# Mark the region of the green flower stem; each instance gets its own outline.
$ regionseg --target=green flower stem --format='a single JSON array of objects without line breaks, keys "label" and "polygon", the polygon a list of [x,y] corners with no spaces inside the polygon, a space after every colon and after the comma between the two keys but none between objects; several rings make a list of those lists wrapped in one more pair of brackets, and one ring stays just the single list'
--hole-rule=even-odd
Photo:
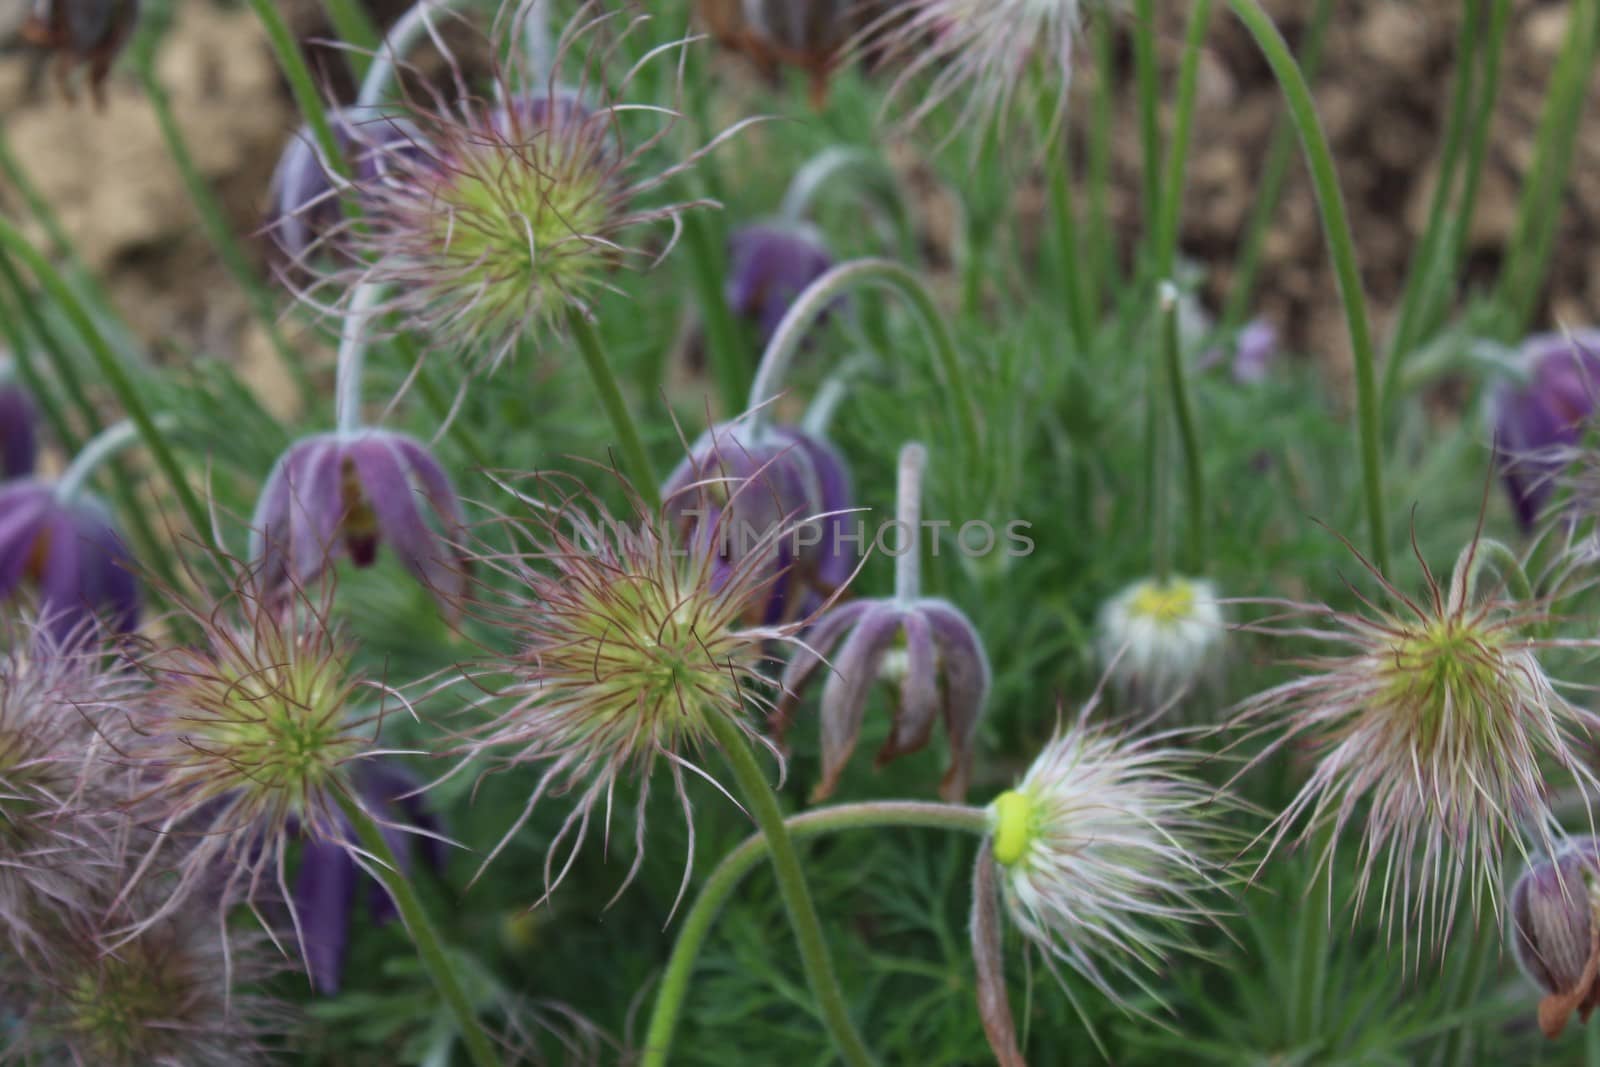
[{"label": "green flower stem", "polygon": [[1157,582],[1164,585],[1170,580],[1173,570],[1171,443],[1171,410],[1169,406],[1169,391],[1166,387],[1167,365],[1164,356],[1169,332],[1168,323],[1176,320],[1176,301],[1163,300],[1159,309],[1158,336],[1150,359],[1146,391],[1145,455],[1146,503],[1151,549],[1152,571]]},{"label": "green flower stem", "polygon": [[1153,235],[1159,214],[1161,158],[1161,141],[1159,119],[1159,76],[1155,47],[1155,0],[1135,0],[1132,39],[1142,156],[1142,193],[1143,219],[1148,235]]},{"label": "green flower stem", "polygon": [[[850,1018],[838,981],[799,857],[775,795],[741,729],[727,717],[713,715],[709,721],[713,735],[724,754],[740,792],[760,831],[769,853],[780,892],[796,940],[804,970],[820,1015],[841,1057],[851,1067],[870,1067],[875,1062]],[[688,976],[673,980],[679,987],[679,1001]],[[670,1044],[671,1020],[667,1020],[665,1033]],[[653,1019],[650,1035],[656,1035],[656,1025]],[[647,1046],[656,1043],[647,1037]],[[668,993],[664,979],[663,994]]]},{"label": "green flower stem", "polygon": [[1161,294],[1162,326],[1166,381],[1182,447],[1186,479],[1189,527],[1188,564],[1192,573],[1205,573],[1208,561],[1206,503],[1202,454],[1199,447],[1196,425],[1188,393],[1185,370],[1180,344],[1178,317],[1178,291],[1171,283],[1164,283]]},{"label": "green flower stem", "polygon": [[623,461],[633,485],[652,517],[660,509],[660,487],[656,474],[602,347],[599,337],[582,310],[573,307],[568,313],[568,323],[596,391],[615,432]]},{"label": "green flower stem", "polygon": [[[666,1067],[676,1027],[697,959],[714,921],[743,878],[769,855],[771,848],[767,835],[758,833],[725,856],[703,886],[680,929],[658,992],[644,1043],[642,1067]],[[791,817],[783,823],[791,839],[800,840],[845,830],[913,827],[981,834],[988,831],[988,815],[984,809],[956,805],[910,802],[877,802],[827,807]]]},{"label": "green flower stem", "polygon": [[1357,437],[1362,470],[1372,561],[1381,573],[1388,573],[1389,552],[1382,479],[1382,465],[1376,373],[1376,355],[1371,337],[1369,317],[1347,213],[1332,156],[1306,81],[1283,37],[1258,0],[1227,0],[1229,7],[1250,32],[1279,82],[1302,142],[1316,194],[1348,328],[1354,361],[1357,399]]},{"label": "green flower stem", "polygon": [[[1235,262],[1234,278],[1220,325],[1225,332],[1244,324],[1253,302],[1266,239],[1276,212],[1295,148],[1296,133],[1292,123],[1281,117],[1276,124],[1266,159],[1257,182],[1255,200]],[[1303,39],[1299,62],[1307,80],[1314,78],[1319,67],[1334,0],[1316,0],[1316,5]]]},{"label": "green flower stem", "polygon": [[1408,268],[1398,312],[1396,329],[1387,354],[1383,393],[1386,404],[1392,401],[1400,365],[1417,343],[1422,296],[1443,249],[1448,210],[1474,95],[1475,54],[1479,27],[1479,5],[1466,3],[1455,48],[1456,74],[1436,181],[1431,193],[1426,225]]},{"label": "green flower stem", "polygon": [[367,865],[392,896],[412,940],[439,993],[455,1016],[474,1067],[500,1067],[501,1058],[483,1029],[462,987],[433,922],[410,884],[376,821],[349,795],[339,792],[338,799],[362,846],[377,862]]},{"label": "green flower stem", "polygon": [[812,323],[842,294],[859,286],[873,285],[894,290],[909,304],[933,347],[936,361],[955,411],[967,456],[979,456],[982,442],[979,419],[972,388],[948,324],[917,273],[892,260],[866,258],[839,265],[813,282],[791,305],[768,344],[750,391],[747,410],[751,412],[752,426],[758,429],[772,423],[774,400],[779,395],[789,369]]},{"label": "green flower stem", "polygon": [[1199,63],[1211,13],[1211,0],[1195,0],[1191,9],[1178,85],[1173,136],[1166,155],[1156,236],[1157,241],[1156,278],[1171,279],[1175,270],[1186,163],[1190,144],[1197,89]]},{"label": "green flower stem", "polygon": [[1081,243],[1071,182],[1071,168],[1067,153],[1067,139],[1062,137],[1049,144],[1047,163],[1052,214],[1056,225],[1057,256],[1063,285],[1068,322],[1074,342],[1080,351],[1087,350],[1091,342],[1092,310],[1082,277],[1083,265],[1080,256]]},{"label": "green flower stem", "polygon": [[150,413],[140,392],[85,308],[61,276],[42,255],[29,244],[18,229],[8,220],[0,217],[0,244],[25,265],[78,331],[103,378],[117,397],[128,417],[137,426],[146,446],[172,486],[181,506],[195,531],[202,532],[210,528],[207,514]]},{"label": "green flower stem", "polygon": [[323,0],[323,6],[338,38],[352,47],[344,52],[356,77],[362,78],[373,61],[371,53],[375,53],[382,40],[382,35],[363,5],[355,0]]},{"label": "green flower stem", "polygon": [[898,460],[897,491],[897,521],[908,540],[904,550],[895,557],[895,596],[897,601],[908,605],[920,596],[921,499],[923,478],[927,461],[927,451],[920,443],[912,442],[902,446]]},{"label": "green flower stem", "polygon": [[1479,928],[1470,932],[1469,954],[1464,968],[1456,973],[1458,980],[1448,1009],[1461,1012],[1464,1020],[1448,1031],[1439,1063],[1447,1067],[1473,1067],[1484,1050],[1473,1039],[1477,1029],[1470,1010],[1478,1003],[1484,979],[1499,944],[1499,932],[1494,922],[1479,923]]},{"label": "green flower stem", "polygon": [[1551,243],[1565,198],[1561,195],[1569,172],[1590,78],[1600,41],[1600,0],[1573,0],[1564,45],[1554,70],[1539,129],[1533,165],[1524,184],[1516,224],[1508,247],[1510,251],[1498,285],[1497,301],[1507,315],[1505,337],[1513,337],[1525,332],[1549,267]]},{"label": "green flower stem", "polygon": [[139,56],[135,65],[169,152],[178,170],[190,200],[199,215],[202,225],[225,267],[245,294],[252,310],[279,360],[292,375],[303,404],[310,407],[316,397],[316,389],[301,360],[288,344],[277,324],[277,313],[273,300],[254,269],[227,219],[218,197],[200,173],[171,107],[169,96],[157,77],[151,55]]},{"label": "green flower stem", "polygon": [[[59,499],[70,502],[80,494],[85,484],[95,471],[124,450],[141,439],[139,429],[131,420],[124,419],[104,430],[79,450],[68,467],[56,481],[55,492]],[[176,425],[176,419],[170,414],[162,413],[153,417],[153,422],[160,430],[169,431]]]},{"label": "green flower stem", "polygon": [[1115,287],[1119,273],[1115,230],[1112,224],[1109,202],[1112,168],[1113,95],[1116,83],[1113,25],[1110,18],[1103,15],[1093,20],[1091,31],[1096,73],[1087,158],[1089,179],[1090,232],[1094,269],[1086,273],[1086,288],[1090,306],[1100,308],[1100,283],[1102,279],[1108,290]]},{"label": "green flower stem", "polygon": [[247,0],[265,29],[296,104],[308,126],[325,165],[333,174],[342,179],[349,178],[349,169],[339,145],[315,80],[275,0]]},{"label": "green flower stem", "polygon": [[11,296],[5,289],[0,287],[0,332],[13,358],[16,377],[27,391],[47,422],[58,443],[69,453],[75,453],[83,442],[73,429],[61,407],[56,401],[53,390],[48,387],[35,363],[31,345],[21,327],[21,315],[11,303]]},{"label": "green flower stem", "polygon": [[723,409],[729,414],[737,412],[749,386],[748,361],[752,346],[733,317],[724,292],[723,282],[728,270],[725,252],[712,221],[699,211],[689,211],[682,216],[684,241],[693,285],[703,324],[706,348]]}]

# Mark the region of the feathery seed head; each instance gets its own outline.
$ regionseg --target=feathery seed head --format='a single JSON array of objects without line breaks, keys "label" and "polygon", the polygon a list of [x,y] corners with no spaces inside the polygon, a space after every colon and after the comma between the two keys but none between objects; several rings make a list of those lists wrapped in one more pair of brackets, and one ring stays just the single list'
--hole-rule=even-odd
[{"label": "feathery seed head", "polygon": [[1303,620],[1287,632],[1333,649],[1300,663],[1313,671],[1253,697],[1241,708],[1241,721],[1260,721],[1259,731],[1285,729],[1279,743],[1309,741],[1318,761],[1308,781],[1272,826],[1274,847],[1303,819],[1302,839],[1325,828],[1331,832],[1321,860],[1326,863],[1347,827],[1359,826],[1361,867],[1354,905],[1361,907],[1374,879],[1380,882],[1380,908],[1391,924],[1400,921],[1403,944],[1428,923],[1436,940],[1449,935],[1465,887],[1476,917],[1485,894],[1499,914],[1498,883],[1503,852],[1553,851],[1557,828],[1547,802],[1549,772],[1571,775],[1586,792],[1598,785],[1578,745],[1600,721],[1565,698],[1541,665],[1539,653],[1555,645],[1593,647],[1589,640],[1545,641],[1536,635],[1549,611],[1544,602],[1513,599],[1500,587],[1479,591],[1478,573],[1496,545],[1475,541],[1462,551],[1448,589],[1441,589],[1427,573],[1429,595],[1420,602],[1383,583],[1397,607],[1355,614],[1310,605],[1284,605]]},{"label": "feathery seed head", "polygon": [[1101,613],[1098,641],[1099,654],[1112,682],[1125,698],[1152,709],[1163,708],[1219,673],[1219,656],[1226,634],[1225,620],[1212,583],[1175,577],[1164,582],[1147,578],[1128,587],[1106,604]]},{"label": "feathery seed head", "polygon": [[1200,755],[1175,746],[1173,734],[1133,739],[1088,724],[1088,708],[1077,721],[1057,731],[1015,789],[1002,794],[989,806],[993,854],[1007,914],[1030,943],[1040,949],[1053,972],[1064,963],[1113,999],[1125,1004],[1128,981],[1160,1001],[1143,971],[1155,972],[1172,953],[1189,950],[1184,928],[1214,918],[1201,897],[1226,881],[1229,832],[1222,821],[1235,804],[1229,796],[1188,775]]},{"label": "feathery seed head", "polygon": [[711,719],[730,721],[754,741],[761,741],[749,709],[767,707],[759,669],[767,642],[789,638],[791,627],[741,628],[740,619],[751,600],[766,595],[774,578],[753,559],[729,567],[707,550],[704,537],[681,541],[638,514],[622,520],[581,493],[536,512],[534,518],[509,524],[520,544],[509,554],[485,555],[484,565],[513,579],[516,594],[482,606],[484,617],[509,631],[517,645],[506,661],[486,665],[484,681],[509,675],[512,681],[496,688],[508,706],[475,734],[471,751],[499,756],[503,766],[543,763],[544,775],[508,840],[546,793],[577,793],[578,800],[546,862],[547,891],[561,879],[552,869],[559,846],[570,834],[575,855],[596,805],[609,799],[619,778],[643,782],[636,809],[638,856],[623,883],[630,881],[642,860],[645,806],[650,772],[659,758],[669,763],[675,788],[682,796],[684,772],[704,774],[692,761],[712,743]]}]

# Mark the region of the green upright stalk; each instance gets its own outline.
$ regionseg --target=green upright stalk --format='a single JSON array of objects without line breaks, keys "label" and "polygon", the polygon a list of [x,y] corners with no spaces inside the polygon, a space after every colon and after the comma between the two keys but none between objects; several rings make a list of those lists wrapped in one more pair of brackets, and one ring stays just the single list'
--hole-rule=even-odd
[{"label": "green upright stalk", "polygon": [[381,829],[368,813],[350,796],[339,792],[338,798],[345,815],[355,830],[361,845],[377,862],[367,866],[390,893],[437,991],[455,1016],[474,1067],[500,1067],[501,1058],[483,1029],[462,987],[433,922],[404,874]]},{"label": "green upright stalk", "polygon": [[1100,281],[1110,290],[1116,285],[1119,273],[1115,233],[1110,217],[1109,192],[1112,176],[1112,137],[1114,81],[1113,28],[1110,18],[1103,15],[1094,19],[1091,30],[1097,80],[1094,95],[1088,154],[1090,217],[1090,241],[1093,248],[1094,269],[1088,272],[1085,281],[1091,307],[1100,308]]},{"label": "green upright stalk", "polygon": [[1180,69],[1172,142],[1166,154],[1156,235],[1156,277],[1162,281],[1174,276],[1187,158],[1191,139],[1192,123],[1197,91],[1199,61],[1211,15],[1211,0],[1194,0],[1187,29],[1185,49]]},{"label": "green upright stalk", "polygon": [[1135,13],[1132,38],[1142,155],[1142,184],[1143,224],[1146,229],[1146,245],[1154,237],[1160,210],[1161,141],[1159,122],[1159,74],[1155,50],[1155,0],[1135,0]]},{"label": "green upright stalk", "polygon": [[18,229],[8,220],[0,218],[0,244],[25,265],[78,331],[103,378],[116,395],[128,417],[138,428],[147,448],[170,483],[187,517],[197,532],[210,529],[207,513],[190,485],[133,381],[75,294],[49,262],[28,243]]},{"label": "green upright stalk", "polygon": [[692,211],[683,215],[684,240],[702,321],[707,352],[724,413],[730,417],[739,411],[750,382],[751,347],[731,312],[724,291],[723,281],[727,273],[726,257],[704,212]]},{"label": "green upright stalk", "polygon": [[[1254,204],[1237,254],[1227,303],[1219,324],[1223,332],[1229,332],[1242,324],[1249,313],[1253,300],[1267,234],[1271,226],[1294,153],[1296,133],[1292,123],[1281,117],[1275,125],[1266,160],[1257,183]],[[1316,5],[1303,42],[1299,62],[1307,80],[1314,78],[1320,66],[1323,45],[1335,0],[1316,0]]]},{"label": "green upright stalk", "polygon": [[1332,156],[1309,89],[1288,45],[1258,0],[1227,0],[1229,6],[1255,39],[1281,87],[1306,154],[1348,328],[1354,363],[1357,398],[1357,439],[1362,468],[1371,558],[1380,573],[1388,573],[1389,552],[1382,481],[1382,464],[1376,372],[1376,355],[1371,336],[1369,317],[1347,213]]},{"label": "green upright stalk", "polygon": [[1080,240],[1071,186],[1071,171],[1064,138],[1047,149],[1051,206],[1056,223],[1057,253],[1065,299],[1068,322],[1073,338],[1080,351],[1086,350],[1090,343],[1092,327],[1092,311],[1082,277],[1085,272],[1080,254]]},{"label": "green upright stalk", "polygon": [[327,166],[339,177],[349,177],[349,170],[328,117],[320,91],[291,31],[278,8],[276,0],[247,0],[265,30],[296,103]]},{"label": "green upright stalk", "polygon": [[1517,219],[1497,293],[1498,304],[1507,314],[1505,337],[1515,337],[1526,330],[1549,267],[1550,248],[1564,199],[1562,193],[1570,167],[1588,86],[1600,38],[1600,0],[1573,0],[1566,40],[1554,71],[1539,130],[1532,169],[1524,184]]},{"label": "green upright stalk", "polygon": [[581,309],[573,308],[568,315],[568,324],[593,384],[615,432],[623,463],[650,515],[654,515],[660,509],[660,487],[653,467],[594,328]]},{"label": "green upright stalk", "polygon": [[169,152],[179,172],[190,201],[200,216],[201,222],[225,267],[245,294],[252,310],[279,359],[294,378],[302,403],[309,405],[315,400],[316,390],[299,357],[288,344],[277,325],[277,312],[272,298],[253,269],[231,226],[215,193],[199,172],[182,131],[173,113],[168,95],[158,79],[149,55],[145,55],[135,64]]},{"label": "green upright stalk", "polygon": [[372,62],[371,53],[375,52],[382,43],[382,35],[363,5],[355,0],[323,0],[323,6],[338,37],[345,43],[354,47],[344,52],[356,79],[361,79]]},{"label": "green upright stalk", "polygon": [[[666,970],[663,975],[645,1037],[641,1067],[667,1067],[675,1032],[697,959],[715,920],[743,878],[769,855],[771,848],[766,834],[755,834],[725,856],[704,884],[678,932]],[[800,840],[845,830],[911,827],[965,832],[981,835],[988,830],[988,814],[981,808],[917,802],[875,802],[829,807],[789,817],[784,823],[791,839]]]},{"label": "green upright stalk", "polygon": [[1195,421],[1188,393],[1179,335],[1177,289],[1165,282],[1161,296],[1163,348],[1167,385],[1183,451],[1187,492],[1189,540],[1189,565],[1192,573],[1204,574],[1208,560],[1206,502],[1203,471],[1203,457],[1199,447]]}]

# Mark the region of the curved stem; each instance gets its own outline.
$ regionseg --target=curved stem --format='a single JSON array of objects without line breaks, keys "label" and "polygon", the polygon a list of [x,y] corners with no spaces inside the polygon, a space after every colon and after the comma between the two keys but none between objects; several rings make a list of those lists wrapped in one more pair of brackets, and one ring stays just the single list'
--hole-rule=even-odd
[{"label": "curved stem", "polygon": [[1211,12],[1211,0],[1196,0],[1190,12],[1185,49],[1180,70],[1173,135],[1165,160],[1157,235],[1156,278],[1169,279],[1174,274],[1179,237],[1179,224],[1185,180],[1185,168],[1191,139],[1192,123],[1197,93],[1199,60]]},{"label": "curved stem", "polygon": [[653,467],[594,328],[580,308],[570,308],[568,315],[568,323],[595,389],[617,436],[617,443],[634,488],[645,504],[649,514],[653,516],[660,508],[660,487]]},{"label": "curved stem", "polygon": [[[645,1040],[641,1067],[666,1067],[674,1033],[696,961],[714,921],[743,878],[769,854],[767,836],[758,833],[727,854],[706,881],[680,928],[656,999]],[[877,802],[827,807],[791,817],[784,822],[791,839],[800,840],[843,830],[912,827],[983,834],[988,831],[988,816],[984,809],[957,805],[914,802]]]},{"label": "curved stem", "polygon": [[376,107],[384,103],[395,83],[399,65],[407,54],[430,32],[429,23],[434,14],[449,10],[455,0],[419,0],[392,25],[379,48],[362,81],[356,103],[357,108]]},{"label": "curved stem", "polygon": [[1169,282],[1162,284],[1161,301],[1163,321],[1163,349],[1168,390],[1183,452],[1186,477],[1189,526],[1189,566],[1192,573],[1203,574],[1208,563],[1206,504],[1202,454],[1199,448],[1197,430],[1186,382],[1186,374],[1180,346],[1178,315],[1178,293],[1176,287]]},{"label": "curved stem", "polygon": [[[105,429],[85,444],[56,482],[55,493],[59,500],[69,502],[75,499],[94,472],[106,462],[141,438],[139,427],[131,419],[124,419]],[[154,415],[151,422],[162,431],[172,430],[176,423],[175,417],[166,413]]]},{"label": "curved stem", "polygon": [[852,179],[851,188],[864,189],[873,193],[873,205],[886,211],[902,248],[910,248],[911,225],[897,187],[895,174],[878,156],[859,149],[835,145],[827,148],[807,160],[794,174],[781,201],[779,216],[787,222],[800,223],[806,221],[819,194],[826,185],[842,177]]},{"label": "curved stem", "polygon": [[197,532],[210,529],[208,515],[154,421],[144,400],[129,374],[98,328],[94,320],[62,277],[40,253],[30,245],[12,222],[0,216],[0,243],[23,262],[78,332],[102,376],[120,401],[129,419],[137,426],[141,437],[173,489],[183,510]]},{"label": "curved stem", "polygon": [[1258,0],[1227,0],[1230,8],[1252,35],[1278,81],[1301,139],[1316,194],[1352,347],[1357,395],[1357,436],[1362,468],[1372,561],[1380,572],[1387,573],[1389,554],[1383,488],[1375,355],[1366,302],[1347,213],[1332,156],[1309,89],[1288,45]]},{"label": "curved stem", "polygon": [[762,430],[772,422],[772,401],[778,396],[791,365],[812,323],[842,294],[858,286],[873,285],[891,289],[904,298],[919,319],[932,346],[940,372],[955,408],[967,456],[977,456],[981,445],[978,414],[953,335],[920,277],[907,267],[888,259],[866,258],[839,265],[813,282],[791,305],[768,344],[750,392],[748,405],[753,430]]},{"label": "curved stem", "polygon": [[981,1020],[991,1048],[1000,1067],[1027,1067],[1025,1058],[1018,1045],[1014,1017],[1010,1007],[1004,974],[1003,939],[992,839],[986,837],[974,862],[973,897],[969,924],[977,982],[977,991]]},{"label": "curved stem", "polygon": [[349,179],[349,169],[331,124],[318,86],[299,49],[298,45],[275,0],[247,0],[264,28],[297,105],[310,129],[325,166],[338,179]]},{"label": "curved stem", "polygon": [[898,462],[897,499],[897,523],[904,532],[907,540],[903,550],[895,559],[895,596],[902,604],[914,601],[920,594],[921,501],[923,477],[927,460],[927,450],[919,443],[913,442],[902,446]]},{"label": "curved stem", "polygon": [[731,769],[739,789],[767,845],[783,902],[798,946],[804,970],[820,1014],[841,1057],[852,1067],[869,1067],[875,1062],[850,1019],[800,861],[776,798],[740,728],[726,716],[710,716],[711,730]]},{"label": "curved stem", "polygon": [[340,343],[336,360],[335,385],[335,409],[336,427],[340,433],[350,433],[361,428],[361,402],[368,329],[376,307],[382,295],[382,286],[364,281],[356,287],[342,321]]},{"label": "curved stem", "polygon": [[438,992],[456,1018],[464,1043],[475,1067],[500,1067],[501,1059],[482,1027],[462,987],[433,922],[405,876],[381,829],[369,814],[351,797],[341,793],[339,799],[344,812],[353,827],[362,846],[377,861],[366,866],[381,881],[392,897],[417,950]]}]

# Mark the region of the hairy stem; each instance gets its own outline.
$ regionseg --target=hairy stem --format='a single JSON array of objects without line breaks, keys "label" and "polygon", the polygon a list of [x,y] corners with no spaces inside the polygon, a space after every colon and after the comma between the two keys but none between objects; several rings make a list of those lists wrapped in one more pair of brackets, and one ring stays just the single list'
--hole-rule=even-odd
[{"label": "hairy stem", "polygon": [[920,559],[922,483],[927,460],[927,450],[919,443],[913,442],[902,446],[898,463],[897,506],[897,522],[907,539],[904,550],[895,560],[895,597],[902,603],[908,603],[917,599],[920,593]]},{"label": "hairy stem", "polygon": [[[708,878],[681,926],[658,992],[646,1036],[641,1067],[666,1067],[676,1028],[697,958],[715,920],[743,878],[769,855],[770,845],[765,834],[756,834],[728,854]],[[791,838],[799,840],[845,830],[914,827],[982,834],[988,831],[988,815],[983,809],[957,805],[911,802],[876,802],[828,807],[789,817],[784,823]]]},{"label": "hairy stem", "polygon": [[362,846],[377,862],[367,866],[390,893],[437,991],[455,1016],[474,1067],[499,1067],[501,1059],[481,1025],[466,995],[432,920],[404,874],[379,825],[352,797],[341,793],[339,799],[344,812],[353,827]]},{"label": "hairy stem", "polygon": [[[869,1067],[875,1062],[849,1016],[799,857],[777,800],[745,736],[734,722],[723,716],[710,717],[711,729],[729,764],[743,799],[760,829],[800,953],[802,965],[822,1019],[841,1057],[852,1067]],[[654,1019],[650,1034],[657,1033]],[[670,1035],[670,1019],[665,1032]]]},{"label": "hairy stem", "polygon": [[1278,81],[1301,139],[1314,185],[1353,352],[1357,398],[1357,441],[1361,464],[1372,561],[1382,574],[1388,572],[1389,549],[1382,482],[1382,464],[1376,372],[1376,355],[1371,335],[1370,321],[1347,212],[1330,149],[1306,81],[1283,37],[1258,0],[1227,0],[1229,7],[1252,35]]},{"label": "hairy stem", "polygon": [[636,491],[652,517],[660,509],[660,487],[653,467],[593,325],[579,308],[571,308],[568,314],[568,323],[592,382],[615,433],[622,460]]},{"label": "hairy stem", "polygon": [[[75,499],[94,472],[105,463],[141,439],[138,426],[130,420],[124,419],[102,431],[82,448],[56,482],[55,493],[60,500],[69,501]],[[164,413],[153,416],[153,423],[163,431],[171,430],[177,421],[169,414]]]},{"label": "hairy stem", "polygon": [[1193,573],[1204,574],[1208,562],[1206,502],[1202,455],[1187,386],[1185,369],[1180,344],[1178,321],[1178,292],[1171,283],[1164,283],[1161,292],[1162,326],[1166,382],[1183,452],[1187,492],[1189,540],[1188,548],[1189,564]]},{"label": "hairy stem", "polygon": [[874,285],[896,291],[914,311],[934,349],[935,358],[956,413],[967,455],[976,457],[982,441],[973,391],[948,324],[918,274],[903,265],[889,260],[867,258],[839,265],[812,283],[790,307],[767,346],[750,392],[748,406],[755,429],[771,425],[773,400],[779,395],[790,367],[812,323],[842,294],[859,286]]}]

